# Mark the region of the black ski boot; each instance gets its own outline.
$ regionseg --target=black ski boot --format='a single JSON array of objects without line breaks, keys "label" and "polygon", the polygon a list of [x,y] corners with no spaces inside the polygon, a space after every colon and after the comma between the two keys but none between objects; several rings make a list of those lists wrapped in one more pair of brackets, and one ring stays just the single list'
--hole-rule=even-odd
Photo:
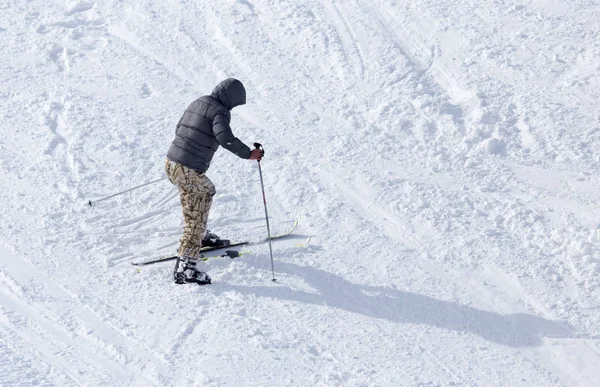
[{"label": "black ski boot", "polygon": [[204,238],[202,241],[202,246],[205,247],[225,247],[229,245],[230,244],[230,240],[224,239],[219,238],[216,234],[210,232],[210,230],[207,230]]},{"label": "black ski boot", "polygon": [[202,285],[211,284],[211,278],[207,273],[202,271],[197,268],[197,265],[200,259],[195,259],[191,258],[185,257],[177,257],[174,273],[174,280],[176,284],[195,283]]}]

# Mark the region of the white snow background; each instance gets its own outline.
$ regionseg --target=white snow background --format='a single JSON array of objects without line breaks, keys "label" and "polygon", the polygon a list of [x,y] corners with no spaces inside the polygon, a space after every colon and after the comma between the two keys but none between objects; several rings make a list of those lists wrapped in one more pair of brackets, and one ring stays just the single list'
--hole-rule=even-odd
[{"label": "white snow background", "polygon": [[[143,1],[0,0],[0,386],[597,386],[600,381],[600,77],[600,1],[591,0],[417,0],[409,2],[388,0],[155,0]],[[244,248],[253,252],[236,260],[214,259],[204,266],[215,281],[209,286],[172,284],[172,262],[135,269],[129,262],[174,253],[183,226],[177,190],[166,180],[89,207],[86,203],[163,176],[164,157],[186,105],[228,77],[240,78],[248,90],[248,104],[232,111],[233,132],[246,143],[262,142],[267,152],[262,167],[274,233],[299,220],[298,238],[315,235],[306,248],[296,242],[274,243],[276,284],[271,281],[271,264],[266,244]],[[264,212],[257,165],[220,149],[208,174],[218,188],[208,226],[224,238],[265,237]]]}]

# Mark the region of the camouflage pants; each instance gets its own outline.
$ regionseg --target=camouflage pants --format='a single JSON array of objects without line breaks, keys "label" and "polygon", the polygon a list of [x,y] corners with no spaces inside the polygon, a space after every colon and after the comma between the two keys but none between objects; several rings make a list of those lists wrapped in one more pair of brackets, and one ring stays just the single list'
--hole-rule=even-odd
[{"label": "camouflage pants", "polygon": [[184,221],[184,228],[178,251],[178,256],[186,256],[192,258],[197,258],[201,255],[200,250],[202,246],[202,240],[205,234],[208,216],[212,201],[216,191],[214,185],[205,174],[192,169],[167,159],[165,169],[167,176],[171,182],[178,187],[180,193],[180,197]]}]

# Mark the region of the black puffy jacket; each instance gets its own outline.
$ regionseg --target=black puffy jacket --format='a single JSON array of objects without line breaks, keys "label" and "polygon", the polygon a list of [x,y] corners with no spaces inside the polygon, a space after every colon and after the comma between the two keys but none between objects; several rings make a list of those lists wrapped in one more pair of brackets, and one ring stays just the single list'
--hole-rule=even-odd
[{"label": "black puffy jacket", "polygon": [[200,172],[206,172],[219,145],[246,160],[250,157],[250,148],[233,135],[230,126],[230,110],[235,107],[246,103],[246,94],[244,86],[239,80],[230,78],[222,82],[215,88],[210,96],[202,96],[189,105],[176,127],[176,136],[167,153],[167,157],[171,160]]}]

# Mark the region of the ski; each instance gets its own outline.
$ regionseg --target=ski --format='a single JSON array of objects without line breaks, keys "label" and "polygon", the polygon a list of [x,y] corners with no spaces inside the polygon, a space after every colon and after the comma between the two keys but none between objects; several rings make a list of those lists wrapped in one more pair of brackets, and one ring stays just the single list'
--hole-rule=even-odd
[{"label": "ski", "polygon": [[[218,250],[228,249],[234,247],[245,245],[252,245],[264,243],[269,241],[268,237],[262,240],[254,243],[249,241],[245,241],[232,243],[226,246],[214,246],[202,248],[201,251],[203,253]],[[138,262],[131,262],[132,265],[137,266],[143,266],[158,263],[172,261],[178,258],[176,255],[174,256],[167,256],[151,260]],[[283,238],[290,235],[294,232],[298,225],[298,221],[295,221],[291,229],[284,233],[276,235],[271,237],[271,241],[272,240]]]},{"label": "ski", "polygon": [[233,259],[246,255],[251,254],[251,252],[245,251],[247,252],[242,252],[235,250],[226,250],[224,254],[205,257],[200,258],[202,261],[206,261],[217,258],[223,258],[227,257],[228,258]]}]

